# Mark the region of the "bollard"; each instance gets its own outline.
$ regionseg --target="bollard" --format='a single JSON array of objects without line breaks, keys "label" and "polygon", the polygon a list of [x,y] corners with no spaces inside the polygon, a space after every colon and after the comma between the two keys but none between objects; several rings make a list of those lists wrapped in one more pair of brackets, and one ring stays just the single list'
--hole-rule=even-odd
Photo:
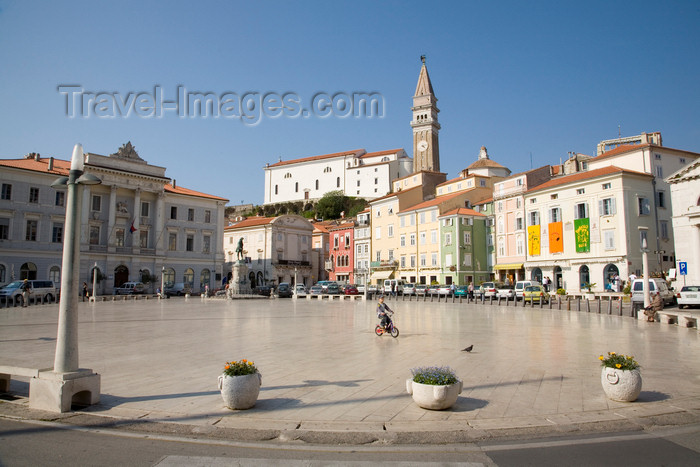
[{"label": "bollard", "polygon": [[602,304],[601,301],[601,297],[596,297],[597,303],[597,313],[600,314],[601,314],[601,308]]},{"label": "bollard", "polygon": [[607,314],[610,315],[612,314],[612,297],[609,297],[608,301]]},{"label": "bollard", "polygon": [[430,302],[433,302],[433,294],[431,294],[430,297],[431,298]]},{"label": "bollard", "polygon": [[590,300],[588,299],[586,299],[586,312],[589,313],[590,313]]},{"label": "bollard", "polygon": [[500,306],[501,298],[500,294],[497,298],[497,305]]},{"label": "bollard", "polygon": [[[534,306],[534,299],[532,296],[530,300],[530,304],[531,306],[529,307],[533,308]],[[524,301],[524,296],[523,299]]]},{"label": "bollard", "polygon": [[618,302],[618,315],[621,316],[622,316],[622,302],[621,298]]},{"label": "bollard", "polygon": [[561,295],[557,295],[557,299],[558,309],[560,312],[561,308]]},{"label": "bollard", "polygon": [[505,298],[505,306],[507,307],[509,302],[509,298],[507,295]]},{"label": "bollard", "polygon": [[545,297],[541,296],[539,301],[540,309],[542,309],[543,308],[543,304],[544,298]]},{"label": "bollard", "polygon": [[489,299],[489,305],[492,305],[493,300],[493,296],[490,296]]},{"label": "bollard", "polygon": [[548,307],[550,311],[552,308],[552,301],[551,294],[548,300]]},{"label": "bollard", "polygon": [[452,295],[452,303],[456,302],[455,301],[455,297],[453,293]]},{"label": "bollard", "polygon": [[581,312],[581,297],[577,297],[577,311]]},{"label": "bollard", "polygon": [[567,311],[571,311],[571,301],[569,296],[566,297],[567,305]]}]

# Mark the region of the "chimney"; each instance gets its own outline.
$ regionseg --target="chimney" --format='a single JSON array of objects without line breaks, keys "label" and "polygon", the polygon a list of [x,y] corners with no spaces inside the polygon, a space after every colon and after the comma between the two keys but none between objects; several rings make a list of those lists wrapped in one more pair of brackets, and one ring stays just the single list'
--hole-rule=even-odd
[{"label": "chimney", "polygon": [[50,157],[48,165],[48,171],[52,171],[54,167],[54,158],[52,157]]},{"label": "chimney", "polygon": [[172,181],[172,187],[175,188],[176,188],[176,181],[174,178]]},{"label": "chimney", "polygon": [[40,154],[38,153],[34,153],[34,159],[35,161],[39,161],[40,159]]}]

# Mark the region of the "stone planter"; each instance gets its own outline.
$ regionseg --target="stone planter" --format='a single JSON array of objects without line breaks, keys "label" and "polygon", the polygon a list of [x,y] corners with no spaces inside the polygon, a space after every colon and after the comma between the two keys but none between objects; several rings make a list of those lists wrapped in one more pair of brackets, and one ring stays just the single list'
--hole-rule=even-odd
[{"label": "stone planter", "polygon": [[254,406],[257,400],[259,394],[261,383],[261,374],[257,371],[256,373],[247,375],[235,376],[220,375],[218,378],[218,387],[220,390],[226,406],[231,409],[248,409]]},{"label": "stone planter", "polygon": [[637,399],[641,391],[642,385],[642,379],[639,369],[631,370],[622,370],[614,368],[603,367],[601,374],[601,382],[605,393],[608,398],[615,401],[627,402],[631,402]]},{"label": "stone planter", "polygon": [[454,405],[463,387],[463,382],[460,380],[456,383],[449,385],[428,385],[414,382],[412,379],[407,379],[406,384],[407,392],[412,395],[414,402],[419,406],[426,409],[435,410],[444,410]]}]

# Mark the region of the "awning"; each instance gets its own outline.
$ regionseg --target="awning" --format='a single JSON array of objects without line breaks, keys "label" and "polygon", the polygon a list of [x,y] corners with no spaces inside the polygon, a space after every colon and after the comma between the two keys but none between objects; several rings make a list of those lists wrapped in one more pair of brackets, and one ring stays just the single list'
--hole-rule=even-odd
[{"label": "awning", "polygon": [[523,269],[523,263],[511,263],[509,264],[498,264],[494,266],[494,270],[516,270]]},{"label": "awning", "polygon": [[377,280],[382,280],[390,278],[394,273],[394,271],[392,270],[384,270],[382,271],[376,271],[372,273],[370,277],[372,281]]}]

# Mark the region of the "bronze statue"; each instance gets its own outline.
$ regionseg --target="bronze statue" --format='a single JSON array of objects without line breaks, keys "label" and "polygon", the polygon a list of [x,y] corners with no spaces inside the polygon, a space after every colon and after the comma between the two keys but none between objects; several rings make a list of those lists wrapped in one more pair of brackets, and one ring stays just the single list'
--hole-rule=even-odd
[{"label": "bronze statue", "polygon": [[237,259],[244,259],[243,246],[243,240],[242,236],[238,242],[238,244],[236,250],[235,250],[237,254]]}]

